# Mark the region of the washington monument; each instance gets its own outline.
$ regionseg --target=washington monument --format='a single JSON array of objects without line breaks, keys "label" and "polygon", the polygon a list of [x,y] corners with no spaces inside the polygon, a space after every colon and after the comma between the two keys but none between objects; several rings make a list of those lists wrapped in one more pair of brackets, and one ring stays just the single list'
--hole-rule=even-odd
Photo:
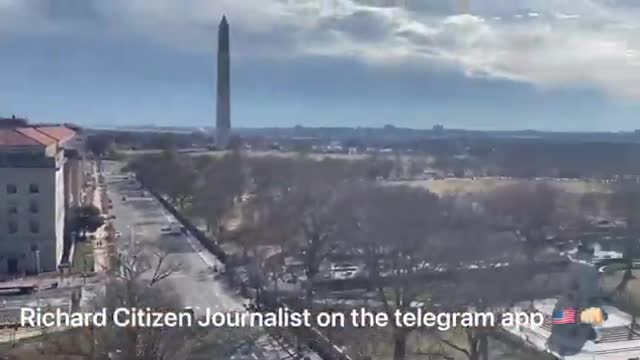
[{"label": "washington monument", "polygon": [[228,148],[231,124],[230,123],[230,55],[229,26],[225,15],[223,16],[218,29],[218,44],[217,67],[217,91],[216,114],[216,131],[215,144],[217,148],[222,149]]}]

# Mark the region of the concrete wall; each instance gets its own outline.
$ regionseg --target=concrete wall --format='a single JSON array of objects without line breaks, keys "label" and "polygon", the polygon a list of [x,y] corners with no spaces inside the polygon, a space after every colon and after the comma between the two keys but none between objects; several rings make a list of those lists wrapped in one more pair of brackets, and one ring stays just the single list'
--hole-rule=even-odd
[{"label": "concrete wall", "polygon": [[84,180],[84,169],[82,157],[75,155],[72,157],[66,156],[66,161],[64,167],[64,172],[65,208],[68,209],[82,204],[82,187]]},{"label": "concrete wall", "polygon": [[55,221],[54,225],[55,229],[55,257],[56,261],[53,270],[55,270],[62,259],[64,248],[64,234],[66,217],[65,216],[66,212],[65,201],[65,178],[64,174],[65,162],[65,158],[61,156],[60,159],[60,165],[56,168],[55,179]]},{"label": "concrete wall", "polygon": [[82,159],[78,158],[68,160],[69,164],[69,172],[70,170],[69,178],[70,196],[71,196],[70,203],[71,207],[78,206],[81,204],[82,196],[82,189],[84,174],[84,168]]}]

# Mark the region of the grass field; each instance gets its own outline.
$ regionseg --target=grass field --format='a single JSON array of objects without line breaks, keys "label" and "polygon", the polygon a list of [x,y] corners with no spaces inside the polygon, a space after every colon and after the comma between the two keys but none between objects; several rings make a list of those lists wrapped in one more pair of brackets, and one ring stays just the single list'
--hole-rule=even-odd
[{"label": "grass field", "polygon": [[[278,156],[276,157],[291,157],[300,156],[300,153],[292,152],[270,151],[250,151],[243,153],[253,157]],[[366,154],[329,154],[311,153],[305,156],[321,159],[327,157],[341,159],[361,159],[370,156]],[[194,151],[179,151],[184,154],[190,154],[194,156],[215,156],[217,157],[232,153],[228,151],[192,150]],[[162,150],[150,149],[148,150],[119,150],[118,154],[129,156],[136,156],[162,153]]]},{"label": "grass field", "polygon": [[80,347],[88,347],[85,336],[77,339],[73,336],[81,330],[50,331],[43,335],[40,330],[36,330],[41,335],[25,338],[20,337],[16,344],[9,342],[0,344],[0,359],[6,359],[2,356],[7,356],[7,359],[16,360],[76,360],[87,359],[87,356],[67,354],[58,350],[58,345],[67,343],[74,340],[84,340],[75,342],[81,345]]},{"label": "grass field", "polygon": [[[333,153],[313,153],[303,154],[296,152],[268,151],[246,151],[242,153],[251,157],[265,157],[270,156],[288,158],[299,156],[307,156],[314,159],[319,160],[326,158],[349,160],[360,160],[372,157],[372,154],[355,154]],[[122,156],[127,157],[133,157],[137,156],[162,153],[162,150],[152,149],[147,150],[118,150],[117,153]],[[230,151],[192,150],[194,151],[181,151],[181,153],[196,156],[210,156],[219,157],[231,153]],[[378,156],[384,158],[395,159],[397,155],[389,154],[382,154]],[[432,162],[434,157],[420,155],[419,158],[426,158],[428,162]],[[410,155],[403,155],[399,156],[404,160],[415,157]]]},{"label": "grass field", "polygon": [[[478,193],[491,191],[503,186],[512,185],[521,182],[530,181],[528,180],[508,179],[502,180],[494,178],[468,179],[455,179],[426,180],[397,182],[389,183],[394,184],[405,185],[424,188],[440,195],[449,194]],[[582,180],[555,180],[547,182],[556,188],[575,194],[581,194],[591,192],[607,192],[608,188],[604,184]],[[538,180],[529,180],[533,182]]]},{"label": "grass field", "polygon": [[[450,194],[476,193],[492,191],[500,187],[528,181],[545,181],[553,186],[572,194],[581,194],[593,192],[609,192],[606,184],[578,179],[534,180],[483,178],[446,178],[448,179],[401,181],[389,181],[389,185],[405,185],[427,189],[439,195]],[[359,160],[369,158],[370,154],[325,154],[314,153],[304,155],[317,160],[328,158],[348,160]],[[291,157],[300,156],[300,153],[290,152],[268,151],[252,151],[243,153],[252,157],[264,157],[268,156],[283,157]],[[133,157],[148,154],[160,153],[160,150],[122,150],[118,152],[128,157]],[[184,152],[193,156],[213,156],[218,157],[230,153],[226,151],[216,151],[200,150],[202,151]],[[404,160],[411,159],[412,155],[403,155],[400,157]],[[427,162],[433,162],[433,157],[426,157]],[[395,158],[395,155],[381,155],[388,158]],[[426,156],[420,156],[423,160]]]},{"label": "grass field", "polygon": [[77,243],[75,248],[74,257],[71,269],[74,273],[91,272],[94,270],[93,246],[90,240],[85,241]]}]

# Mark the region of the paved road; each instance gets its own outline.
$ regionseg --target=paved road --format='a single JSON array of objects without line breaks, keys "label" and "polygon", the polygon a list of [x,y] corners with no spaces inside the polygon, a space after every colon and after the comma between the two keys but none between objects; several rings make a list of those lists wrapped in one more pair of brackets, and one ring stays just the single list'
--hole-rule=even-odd
[{"label": "paved road", "polygon": [[215,311],[241,310],[246,300],[237,295],[233,290],[227,288],[221,279],[216,279],[216,273],[211,269],[215,266],[222,268],[217,259],[206,251],[193,237],[187,234],[173,235],[162,234],[160,229],[175,220],[153,197],[143,195],[139,184],[134,180],[125,178],[120,174],[118,162],[103,162],[103,172],[107,186],[107,192],[113,203],[113,213],[116,217],[114,223],[116,230],[122,234],[118,240],[118,250],[123,252],[134,243],[142,245],[151,243],[169,254],[167,261],[181,264],[182,269],[166,279],[180,297],[183,305],[193,307],[198,315],[203,314],[206,306]]},{"label": "paved road", "polygon": [[[166,279],[180,297],[183,305],[193,307],[198,315],[202,315],[207,307],[215,311],[243,310],[248,301],[227,287],[221,279],[217,279],[213,267],[222,269],[223,265],[216,258],[200,245],[198,241],[189,234],[163,235],[160,229],[175,220],[155,198],[143,194],[139,183],[131,179],[126,179],[120,172],[120,163],[104,161],[103,172],[107,186],[107,192],[113,203],[112,213],[117,216],[114,222],[117,231],[121,232],[121,237],[117,240],[118,251],[125,252],[128,247],[134,244],[152,244],[170,254],[169,261],[180,263],[183,269]],[[291,359],[296,352],[292,346],[283,344],[275,345],[275,340],[269,336],[263,335],[246,357],[239,354],[233,358],[243,359],[278,360]],[[322,360],[317,354],[306,348],[299,354],[311,360]],[[125,195],[126,200],[122,200]]]},{"label": "paved road", "polygon": [[[198,242],[195,238],[188,234],[168,235],[161,233],[161,228],[177,220],[154,198],[140,187],[138,182],[120,172],[121,165],[116,162],[103,161],[103,173],[107,186],[107,193],[113,204],[112,213],[116,216],[114,223],[116,230],[122,234],[117,241],[118,253],[126,253],[129,246],[153,244],[169,254],[168,260],[180,264],[184,269],[168,278],[170,284],[182,298],[183,305],[193,307],[200,315],[207,306],[213,311],[242,310],[242,304],[249,302],[224,285],[223,281],[217,279],[213,268],[222,269],[223,265]],[[279,282],[279,291],[300,291],[299,287],[283,282]],[[198,306],[202,309],[201,313],[197,311]]]}]

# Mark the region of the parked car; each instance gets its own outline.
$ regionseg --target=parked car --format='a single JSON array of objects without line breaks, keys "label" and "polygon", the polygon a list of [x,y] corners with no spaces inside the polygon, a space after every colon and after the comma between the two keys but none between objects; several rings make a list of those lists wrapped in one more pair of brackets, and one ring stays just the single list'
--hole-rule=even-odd
[{"label": "parked car", "polygon": [[171,223],[171,224],[165,226],[161,228],[161,232],[164,234],[173,235],[178,235],[182,234],[185,230],[180,224],[175,223]]}]

